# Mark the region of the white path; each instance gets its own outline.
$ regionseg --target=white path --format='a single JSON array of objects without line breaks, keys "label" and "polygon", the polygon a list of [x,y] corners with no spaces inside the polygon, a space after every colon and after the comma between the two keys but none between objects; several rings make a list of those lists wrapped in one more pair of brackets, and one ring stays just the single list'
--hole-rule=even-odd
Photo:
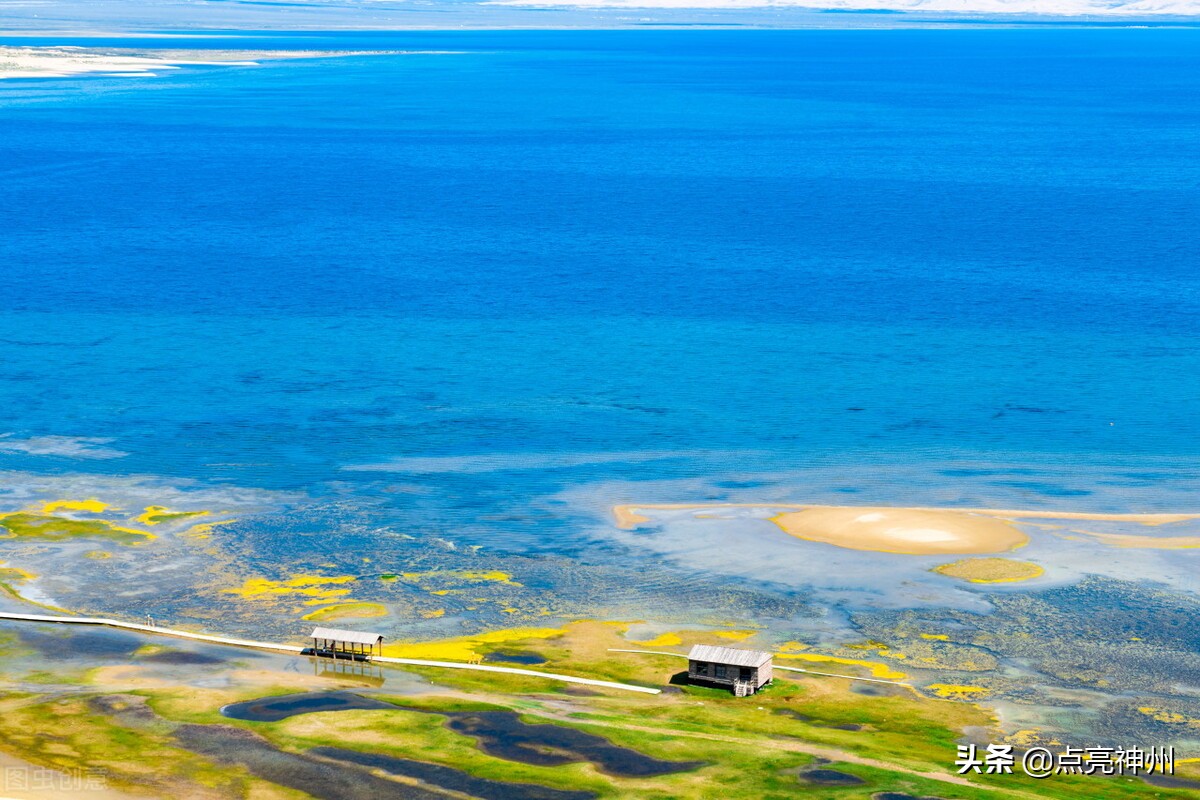
[{"label": "white path", "polygon": [[[224,645],[271,651],[299,654],[306,648],[299,646],[211,635],[97,617],[70,617],[0,612],[0,620],[99,626],[103,626]],[[660,689],[608,681],[517,668],[455,662],[387,657],[371,658],[371,663],[379,663],[467,670],[528,676],[570,683],[650,694],[661,694]]]},{"label": "white path", "polygon": [[[910,684],[901,682],[831,673],[808,670],[800,668],[783,666],[778,664],[773,664],[772,669],[830,677],[846,678],[850,680],[888,684],[912,688]],[[619,649],[609,648],[610,652],[649,654],[671,656],[681,658],[687,658],[686,654],[663,651],[656,651],[629,649]]]}]

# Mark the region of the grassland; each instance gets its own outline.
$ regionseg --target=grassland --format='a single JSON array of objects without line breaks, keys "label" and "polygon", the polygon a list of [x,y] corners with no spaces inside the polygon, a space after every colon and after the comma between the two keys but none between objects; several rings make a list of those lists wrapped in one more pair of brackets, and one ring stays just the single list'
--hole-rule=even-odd
[{"label": "grassland", "polygon": [[[969,731],[982,740],[1000,741],[989,711],[965,701],[931,698],[897,686],[869,696],[861,683],[841,678],[781,677],[756,697],[736,698],[722,690],[687,685],[680,680],[681,659],[664,656],[609,652],[610,647],[629,646],[617,626],[586,622],[550,635],[545,631],[472,640],[477,652],[516,646],[545,656],[555,671],[664,687],[658,696],[592,690],[516,675],[405,668],[430,680],[416,693],[365,689],[352,678],[321,678],[285,670],[248,670],[235,662],[193,668],[207,672],[199,685],[183,685],[137,656],[125,664],[75,673],[26,671],[19,679],[23,688],[0,696],[0,740],[5,750],[33,762],[64,769],[86,767],[104,770],[113,783],[138,794],[266,799],[303,797],[296,790],[275,785],[239,766],[219,763],[184,746],[174,735],[182,725],[225,725],[251,731],[285,754],[304,754],[316,747],[335,747],[449,766],[481,778],[592,792],[599,798],[816,798],[865,800],[880,791],[962,800],[997,798],[1186,798],[1194,792],[1152,787],[1138,780],[1064,776],[1039,781],[1017,774],[958,777],[953,768],[956,746]],[[705,762],[700,768],[651,778],[616,777],[586,761],[550,766],[514,762],[485,753],[474,738],[448,728],[447,713],[489,710],[515,711],[524,722],[572,727],[657,759]],[[277,722],[238,721],[222,717],[219,708],[229,703],[316,689],[350,689],[396,703],[397,709],[300,714]],[[825,786],[805,783],[805,773],[816,765],[854,777],[856,785]],[[0,640],[0,664],[11,679],[29,656],[9,640]]]}]

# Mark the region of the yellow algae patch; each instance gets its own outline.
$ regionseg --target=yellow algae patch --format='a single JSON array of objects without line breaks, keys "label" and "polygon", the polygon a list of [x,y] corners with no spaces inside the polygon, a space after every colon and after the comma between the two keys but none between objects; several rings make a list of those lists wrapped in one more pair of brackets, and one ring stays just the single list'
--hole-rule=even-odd
[{"label": "yellow algae patch", "polygon": [[988,691],[985,687],[966,685],[958,685],[937,683],[928,685],[926,688],[940,698],[960,700],[972,700],[986,695]]},{"label": "yellow algae patch", "polygon": [[336,589],[326,588],[332,585],[341,585],[357,580],[351,576],[332,576],[296,575],[285,581],[274,581],[262,578],[250,578],[241,587],[223,590],[224,593],[237,595],[245,599],[269,599],[275,597],[307,597],[319,600],[333,600],[349,594],[350,589]]},{"label": "yellow algae patch", "polygon": [[512,575],[499,570],[481,571],[435,570],[434,571],[402,573],[401,577],[406,580],[419,582],[428,579],[455,579],[469,583],[479,583],[494,582],[517,586],[523,585],[512,580]]},{"label": "yellow algae patch", "polygon": [[719,631],[714,633],[715,636],[734,641],[743,641],[756,635],[758,631],[731,630],[733,631]]},{"label": "yellow algae patch", "polygon": [[187,519],[206,516],[212,512],[203,511],[174,512],[163,506],[147,506],[141,514],[135,518],[136,522],[150,526],[164,523],[175,522]]},{"label": "yellow algae patch", "polygon": [[[34,580],[39,576],[20,568],[0,566],[0,591],[19,601],[52,611],[70,614],[71,612],[58,607],[38,602],[24,596],[12,585]],[[1,566],[7,562],[0,562]]]},{"label": "yellow algae patch", "polygon": [[147,644],[139,647],[131,654],[135,657],[143,657],[159,655],[163,653],[171,652],[171,648],[161,645],[151,644]]},{"label": "yellow algae patch", "polygon": [[819,662],[863,667],[867,669],[873,677],[885,680],[903,680],[908,675],[893,670],[885,664],[864,660],[837,657],[813,653],[785,653],[778,653],[779,658],[802,660],[808,662]]},{"label": "yellow algae patch", "polygon": [[1017,582],[1036,578],[1044,574],[1043,568],[1031,562],[1002,558],[977,558],[975,559],[964,559],[935,567],[932,571],[941,574],[975,583],[990,583]]},{"label": "yellow algae patch", "polygon": [[1180,713],[1153,707],[1139,707],[1137,710],[1144,715],[1148,716],[1156,721],[1169,724],[1180,725],[1185,725],[1190,728],[1196,729],[1200,729],[1200,719],[1192,718]]},{"label": "yellow algae patch", "polygon": [[682,644],[682,638],[676,634],[667,632],[649,640],[629,640],[641,645],[661,647],[674,646]]},{"label": "yellow algae patch", "polygon": [[472,661],[481,658],[488,645],[501,644],[532,639],[550,639],[559,637],[565,633],[565,628],[516,628],[485,633],[472,636],[428,642],[385,645],[384,654],[390,657],[459,661]]},{"label": "yellow algae patch", "polygon": [[41,513],[50,514],[60,510],[75,511],[82,511],[92,513],[101,513],[109,509],[110,505],[94,498],[90,498],[82,501],[62,500],[48,502],[40,508]]},{"label": "yellow algae patch", "polygon": [[1036,729],[1025,729],[1019,730],[1010,735],[1004,737],[1004,741],[1019,747],[1026,748],[1036,745],[1051,746],[1060,746],[1062,743],[1052,737],[1048,737],[1043,731]]},{"label": "yellow algae patch", "polygon": [[385,616],[389,613],[387,607],[379,603],[367,602],[353,602],[326,606],[304,615],[301,619],[313,621],[326,621],[352,617],[364,618]]},{"label": "yellow algae patch", "polygon": [[112,554],[106,551],[93,550],[85,553],[83,557],[94,560],[103,560],[112,558]]},{"label": "yellow algae patch", "polygon": [[445,609],[435,609],[431,610],[419,612],[421,617],[427,619],[433,619],[443,617],[445,614]]},{"label": "yellow algae patch", "polygon": [[848,648],[854,650],[874,650],[882,657],[900,660],[907,659],[907,655],[901,652],[893,650],[890,646],[884,643],[876,641],[869,641],[864,643],[847,645]]},{"label": "yellow algae patch", "polygon": [[22,582],[36,579],[36,575],[20,568],[2,566],[8,562],[0,562],[0,582]]},{"label": "yellow algae patch", "polygon": [[470,582],[497,582],[506,584],[519,586],[520,584],[513,581],[511,574],[500,571],[492,570],[494,571],[467,571],[455,573],[457,576]]},{"label": "yellow algae patch", "polygon": [[213,522],[197,524],[189,528],[184,534],[190,538],[203,539],[210,538],[214,530],[217,526],[228,525],[238,521],[234,519],[230,519]]},{"label": "yellow algae patch", "polygon": [[949,636],[945,634],[935,634],[921,633],[920,638],[928,640],[943,641],[949,641]]},{"label": "yellow algae patch", "polygon": [[115,540],[119,543],[131,545],[142,544],[157,537],[150,533],[120,526],[105,520],[79,520],[36,512],[16,512],[0,515],[0,539],[11,538],[38,538],[57,541],[73,538],[101,537]]},{"label": "yellow algae patch", "polygon": [[779,514],[771,519],[785,532],[798,538],[852,549],[917,555],[930,554],[987,553],[1005,552],[1027,544],[1029,538],[1007,521],[953,510],[922,510],[880,507],[859,507],[851,508],[823,507]]}]

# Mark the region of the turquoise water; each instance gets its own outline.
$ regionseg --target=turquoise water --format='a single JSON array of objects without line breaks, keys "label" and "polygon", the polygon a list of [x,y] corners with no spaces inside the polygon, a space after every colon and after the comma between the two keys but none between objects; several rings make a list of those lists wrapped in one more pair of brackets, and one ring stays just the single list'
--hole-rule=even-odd
[{"label": "turquoise water", "polygon": [[[0,469],[9,470],[9,507],[52,493],[122,498],[127,507],[173,491],[239,511],[225,539],[245,577],[321,567],[385,571],[481,560],[515,569],[562,614],[654,608],[684,575],[731,592],[722,603],[788,619],[804,604],[804,585],[758,585],[701,563],[637,558],[636,542],[612,539],[606,508],[619,501],[766,500],[1024,505],[1100,510],[1175,510],[1189,505],[1200,438],[1197,250],[1200,245],[1200,32],[1185,30],[982,30],[970,31],[517,32],[248,35],[235,39],[53,41],[104,45],[436,51],[187,68],[155,78],[12,81],[0,85],[0,298]],[[118,602],[187,616],[191,590]],[[466,608],[428,626],[480,625]]]}]

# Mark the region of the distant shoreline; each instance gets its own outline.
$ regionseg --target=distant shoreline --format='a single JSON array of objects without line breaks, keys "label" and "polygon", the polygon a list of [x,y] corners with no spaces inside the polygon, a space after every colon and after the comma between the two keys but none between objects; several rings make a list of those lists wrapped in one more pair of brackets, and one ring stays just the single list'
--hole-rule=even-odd
[{"label": "distant shoreline", "polygon": [[126,38],[195,40],[316,34],[341,35],[353,34],[572,31],[584,32],[649,30],[792,31],[927,30],[1200,29],[1200,7],[1193,13],[1125,13],[1118,9],[1102,12],[1039,14],[1028,11],[970,12],[923,11],[891,7],[853,9],[792,6],[685,6],[664,5],[671,0],[648,0],[658,5],[626,5],[612,2],[580,3],[569,0],[492,0],[413,13],[366,25],[358,21],[356,9],[306,5],[284,23],[269,14],[242,17],[200,13],[175,19],[132,19],[116,22],[79,18],[64,22],[62,27],[46,27],[46,19],[9,17],[0,38]]},{"label": "distant shoreline", "polygon": [[407,55],[413,51],[253,50],[218,50],[95,48],[58,46],[0,46],[0,80],[15,79],[44,79],[83,76],[112,77],[154,77],[163,72],[190,66],[256,66],[263,61],[311,58],[328,58],[371,55]]}]

